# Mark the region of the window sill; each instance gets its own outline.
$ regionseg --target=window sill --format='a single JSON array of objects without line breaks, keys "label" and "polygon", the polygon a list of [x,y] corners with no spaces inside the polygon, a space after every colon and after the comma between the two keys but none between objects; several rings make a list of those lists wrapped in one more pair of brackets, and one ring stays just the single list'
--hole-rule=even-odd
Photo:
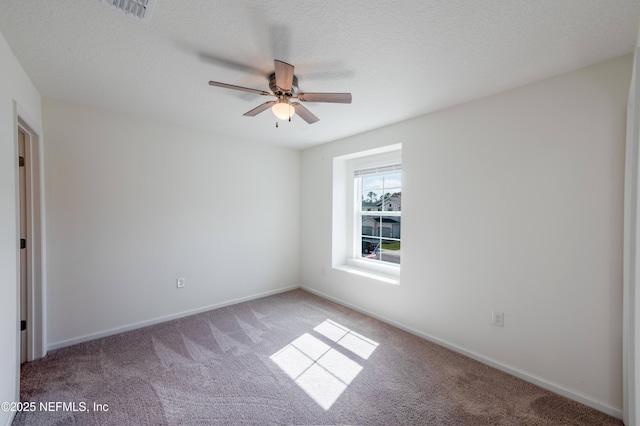
[{"label": "window sill", "polygon": [[373,265],[369,262],[352,259],[349,259],[346,264],[334,266],[334,269],[365,277],[390,284],[399,285],[400,283],[400,268],[398,267],[383,265]]}]

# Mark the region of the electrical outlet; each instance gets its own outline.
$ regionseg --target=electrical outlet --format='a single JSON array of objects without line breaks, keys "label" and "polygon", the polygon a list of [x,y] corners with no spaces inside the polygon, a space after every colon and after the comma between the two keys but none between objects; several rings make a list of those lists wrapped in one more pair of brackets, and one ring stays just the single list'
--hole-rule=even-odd
[{"label": "electrical outlet", "polygon": [[502,312],[492,311],[492,325],[494,325],[500,327],[504,327],[504,313]]},{"label": "electrical outlet", "polygon": [[184,278],[177,278],[176,285],[177,283],[177,288],[182,288],[184,287],[186,283],[186,279]]}]

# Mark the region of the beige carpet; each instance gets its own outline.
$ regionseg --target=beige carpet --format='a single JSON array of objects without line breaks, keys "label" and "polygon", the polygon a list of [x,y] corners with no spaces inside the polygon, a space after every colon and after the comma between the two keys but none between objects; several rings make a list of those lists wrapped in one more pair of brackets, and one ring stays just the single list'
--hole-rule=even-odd
[{"label": "beige carpet", "polygon": [[21,400],[35,405],[35,411],[17,413],[13,425],[91,425],[338,424],[383,425],[622,425],[618,420],[363,315],[300,290],[290,292],[236,305],[53,351],[46,358],[24,365],[21,374]]}]

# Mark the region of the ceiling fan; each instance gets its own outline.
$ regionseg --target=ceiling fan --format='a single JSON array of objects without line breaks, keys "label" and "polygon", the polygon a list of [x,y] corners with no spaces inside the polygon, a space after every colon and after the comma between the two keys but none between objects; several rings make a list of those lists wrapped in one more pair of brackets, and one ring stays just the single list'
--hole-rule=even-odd
[{"label": "ceiling fan", "polygon": [[298,80],[294,73],[294,66],[279,60],[274,60],[275,68],[275,72],[269,76],[269,86],[271,93],[266,91],[212,81],[209,81],[209,85],[248,92],[278,98],[275,100],[269,101],[262,104],[243,114],[245,116],[255,116],[271,107],[274,114],[278,119],[291,121],[291,118],[295,113],[310,125],[320,120],[305,107],[298,102],[291,102],[292,99],[307,102],[347,103],[351,103],[352,99],[351,93],[298,93]]}]

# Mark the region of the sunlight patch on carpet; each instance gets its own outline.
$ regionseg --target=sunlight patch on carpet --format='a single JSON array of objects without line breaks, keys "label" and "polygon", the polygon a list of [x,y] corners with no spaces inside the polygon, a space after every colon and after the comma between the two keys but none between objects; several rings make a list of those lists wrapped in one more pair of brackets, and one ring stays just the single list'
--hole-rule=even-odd
[{"label": "sunlight patch on carpet", "polygon": [[340,325],[328,319],[313,329],[314,330],[364,359],[368,359],[378,345],[378,343],[371,340]]},{"label": "sunlight patch on carpet", "polygon": [[[305,333],[270,357],[273,362],[281,369],[319,405],[326,410],[328,410],[360,372],[364,368],[335,348],[308,333]],[[343,348],[365,360],[371,355],[379,344],[331,320],[326,320],[312,330]]]}]

